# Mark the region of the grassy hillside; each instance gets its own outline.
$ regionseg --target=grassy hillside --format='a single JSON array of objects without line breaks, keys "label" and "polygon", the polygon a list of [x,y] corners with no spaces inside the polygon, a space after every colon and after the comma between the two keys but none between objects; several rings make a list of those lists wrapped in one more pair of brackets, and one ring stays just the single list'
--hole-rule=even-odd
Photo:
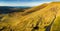
[{"label": "grassy hillside", "polygon": [[[60,31],[60,2],[54,2],[47,4],[43,4],[39,6],[34,7],[23,12],[24,13],[20,12],[16,12],[8,14],[0,14],[0,31]],[[30,13],[31,11],[31,15]],[[24,16],[23,17],[23,15],[24,15]]]},{"label": "grassy hillside", "polygon": [[46,3],[43,4],[38,6],[35,6],[29,9],[24,11],[24,14],[29,14],[33,12],[37,11],[46,7],[47,6],[49,5]]}]

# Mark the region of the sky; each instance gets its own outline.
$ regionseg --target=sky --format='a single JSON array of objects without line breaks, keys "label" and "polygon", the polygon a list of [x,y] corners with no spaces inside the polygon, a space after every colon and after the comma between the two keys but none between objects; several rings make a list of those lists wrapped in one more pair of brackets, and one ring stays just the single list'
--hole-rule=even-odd
[{"label": "sky", "polygon": [[[52,0],[0,0],[0,6],[36,6],[44,3],[48,3],[52,1]],[[54,1],[56,0],[53,0]],[[59,0],[57,0],[57,1],[58,1]]]}]

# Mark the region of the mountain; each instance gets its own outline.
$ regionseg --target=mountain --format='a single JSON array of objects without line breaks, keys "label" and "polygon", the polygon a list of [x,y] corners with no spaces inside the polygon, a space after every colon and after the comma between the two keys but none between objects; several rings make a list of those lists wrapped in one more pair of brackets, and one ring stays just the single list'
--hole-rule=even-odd
[{"label": "mountain", "polygon": [[44,8],[49,5],[46,3],[43,4],[38,6],[35,6],[29,9],[24,11],[24,14],[28,14],[36,11]]},{"label": "mountain", "polygon": [[0,31],[60,31],[60,2],[50,2],[52,3],[44,4],[43,4],[39,6],[33,7],[29,9],[26,9],[23,13],[21,12],[16,12],[8,14],[0,14]]},{"label": "mountain", "polygon": [[0,14],[3,14],[15,12],[23,12],[25,8],[26,9],[32,8],[30,7],[29,7],[25,6],[27,7],[21,6],[12,6],[14,7],[10,6],[0,6]]}]

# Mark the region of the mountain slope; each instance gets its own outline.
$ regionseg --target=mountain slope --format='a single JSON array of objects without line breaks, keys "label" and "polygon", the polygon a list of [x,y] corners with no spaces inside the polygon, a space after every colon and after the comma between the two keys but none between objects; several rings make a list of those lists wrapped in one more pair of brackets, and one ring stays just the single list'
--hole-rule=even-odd
[{"label": "mountain slope", "polygon": [[[21,25],[22,27],[21,28],[22,28],[22,30],[28,31],[28,30],[30,31],[33,30],[33,31],[38,30],[38,31],[49,31],[51,29],[51,31],[56,31],[56,30],[60,31],[59,29],[57,29],[60,26],[58,22],[58,25],[56,24],[57,28],[53,29],[55,26],[54,25],[56,23],[55,20],[57,21],[56,19],[58,18],[57,13],[59,15],[59,13],[58,13],[60,10],[59,9],[60,8],[59,5],[60,5],[60,3],[56,3],[54,2],[54,3],[51,3],[45,8],[37,11],[29,15],[26,16],[21,19],[22,21],[30,21],[28,23],[26,22],[27,24],[25,28],[22,28],[22,27],[24,27],[25,22],[23,22],[23,25]],[[34,26],[32,28],[29,28],[30,26],[29,23],[32,22],[31,24],[31,26]],[[39,27],[39,29],[37,28],[36,30],[34,27]],[[42,22],[40,23],[40,21]],[[55,23],[53,24],[53,22]],[[37,24],[39,24],[38,26]],[[50,28],[50,29],[47,28]],[[52,28],[51,27],[52,26]],[[57,17],[56,16],[57,16]],[[24,18],[24,19],[23,19]],[[25,18],[26,18],[26,19]],[[59,21],[59,20],[58,20]],[[33,22],[32,21],[33,21]],[[40,24],[39,23],[40,23]],[[58,26],[59,25],[59,26]]]},{"label": "mountain slope", "polygon": [[38,6],[35,6],[29,9],[24,11],[24,14],[28,14],[39,10],[44,8],[49,5],[46,3],[43,4]]},{"label": "mountain slope", "polygon": [[[48,4],[48,6],[45,7],[43,7],[43,9],[42,8],[40,9],[40,7],[37,7],[38,10],[34,11],[35,9],[33,10],[33,9],[31,9],[32,11],[27,11],[27,12],[32,12],[31,14],[27,14],[27,15],[21,17],[20,14],[16,13],[15,14],[12,14],[12,16],[10,14],[7,14],[1,17],[0,17],[1,21],[0,24],[1,26],[0,26],[0,31],[60,31],[60,2],[53,2]],[[34,11],[33,13],[32,11]],[[39,8],[39,9],[38,9]]]},{"label": "mountain slope", "polygon": [[[51,24],[52,20],[55,19],[55,16],[56,16],[56,11],[55,8],[56,8],[56,6],[53,6],[53,4],[48,5],[47,7],[45,7],[45,8],[32,13],[32,14],[29,14],[29,15],[25,16],[20,20],[25,21],[25,22],[22,22],[23,24],[21,24],[19,23],[22,27],[19,28],[22,28],[22,30],[28,31],[28,30],[31,31],[32,29],[33,31],[38,30],[38,31],[44,31],[45,29],[44,27],[48,26],[49,24]],[[25,23],[26,22],[27,25],[26,26],[24,26]],[[34,27],[38,27],[38,29],[35,29]],[[22,28],[22,27],[25,27],[25,28]],[[31,25],[29,25],[31,23]],[[42,22],[40,23],[40,22]],[[43,23],[41,24],[41,23]],[[51,5],[52,5],[52,6]],[[50,6],[51,6],[51,7]],[[54,10],[55,10],[55,11]],[[31,27],[31,28],[30,28]]]}]

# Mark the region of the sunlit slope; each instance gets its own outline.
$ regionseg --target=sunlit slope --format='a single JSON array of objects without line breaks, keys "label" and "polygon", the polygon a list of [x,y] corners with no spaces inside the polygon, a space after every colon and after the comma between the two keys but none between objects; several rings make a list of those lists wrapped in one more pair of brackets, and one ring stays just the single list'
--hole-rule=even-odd
[{"label": "sunlit slope", "polygon": [[24,11],[24,15],[27,14],[37,11],[46,7],[47,6],[49,5],[46,3],[43,4],[38,6],[35,6],[29,9]]},{"label": "sunlit slope", "polygon": [[57,12],[56,16],[56,20],[55,18],[53,25],[52,23],[51,31],[60,31],[60,2],[54,2],[51,4],[56,5]]},{"label": "sunlit slope", "polygon": [[[0,14],[0,22],[4,23],[6,23],[13,26],[14,25],[19,22],[21,17],[24,17],[20,14],[22,14],[22,12],[14,12],[14,13],[2,14]],[[1,24],[2,23],[0,23],[0,24]]]},{"label": "sunlit slope", "polygon": [[[32,13],[32,14],[27,15],[23,17],[19,20],[21,20],[21,23],[20,21],[16,27],[17,27],[15,30],[17,29],[21,31],[36,31],[34,30],[41,31],[47,31],[47,30],[49,27],[49,26],[53,26],[49,24],[52,24],[56,18],[56,14],[58,9],[57,10],[58,6],[58,3],[57,5],[53,5],[56,3],[52,4],[52,3],[45,8]],[[56,8],[56,6],[57,6],[57,7]],[[36,28],[35,29],[35,27],[36,27]],[[48,28],[47,29],[47,27],[48,27]],[[51,28],[52,27],[50,27],[50,28]]]},{"label": "sunlit slope", "polygon": [[[35,31],[36,29],[37,31],[50,31],[51,30],[51,31],[56,31],[57,30],[60,31],[59,29],[60,29],[60,28],[57,27],[60,27],[59,22],[58,22],[59,20],[57,21],[58,18],[57,13],[58,15],[60,14],[58,12],[60,11],[59,8],[60,8],[59,4],[60,5],[60,3],[50,3],[48,6],[43,9],[37,11],[32,13],[32,14],[27,15],[22,18],[21,18],[21,22],[19,23],[19,25],[17,25],[18,26],[16,29],[20,30],[20,31]],[[57,28],[55,28],[56,26]],[[54,25],[54,24],[56,24]],[[19,28],[19,27],[21,27]],[[23,21],[23,22],[22,21]],[[56,21],[56,22],[55,22]],[[21,22],[22,22],[22,23]],[[56,22],[57,22],[57,23]],[[20,26],[21,25],[21,26]]]},{"label": "sunlit slope", "polygon": [[[21,14],[19,13],[6,14],[2,17],[0,17],[1,21],[0,19],[1,23],[0,21],[0,31],[60,31],[60,21],[59,23],[60,17],[60,3],[58,2],[53,2],[51,3],[47,5],[49,6],[47,6],[42,9],[38,9],[37,11],[33,12],[32,13],[21,17]],[[38,7],[37,6],[37,8],[38,8]],[[29,11],[28,10],[28,12],[29,12]]]}]

